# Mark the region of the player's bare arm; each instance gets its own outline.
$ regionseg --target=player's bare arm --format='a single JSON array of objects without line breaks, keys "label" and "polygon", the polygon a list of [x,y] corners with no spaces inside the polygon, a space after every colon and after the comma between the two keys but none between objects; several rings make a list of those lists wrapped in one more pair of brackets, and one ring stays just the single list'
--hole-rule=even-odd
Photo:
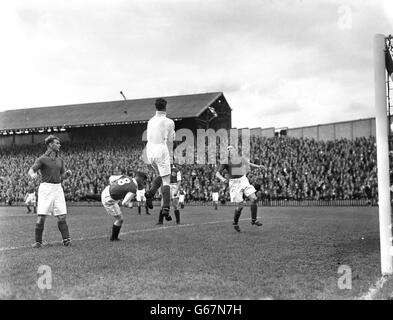
[{"label": "player's bare arm", "polygon": [[263,165],[258,165],[250,162],[249,164],[251,168],[262,169],[266,170],[266,167]]},{"label": "player's bare arm", "polygon": [[225,183],[227,182],[227,179],[224,177],[222,175],[219,171],[217,171],[215,176],[222,182]]},{"label": "player's bare arm", "polygon": [[34,171],[33,167],[32,169],[31,167],[28,172],[29,175],[32,179],[36,179],[38,176],[38,171]]},{"label": "player's bare arm", "polygon": [[251,169],[265,169],[266,171],[266,167],[263,165],[258,165],[254,163],[250,162],[251,161],[247,158],[243,157],[243,160],[249,165]]},{"label": "player's bare arm", "polygon": [[129,207],[130,205],[130,203],[135,196],[135,194],[131,192],[128,192],[124,198],[122,202],[122,206]]},{"label": "player's bare arm", "polygon": [[66,178],[72,175],[72,171],[68,169],[68,170],[65,171],[61,176],[62,178]]}]

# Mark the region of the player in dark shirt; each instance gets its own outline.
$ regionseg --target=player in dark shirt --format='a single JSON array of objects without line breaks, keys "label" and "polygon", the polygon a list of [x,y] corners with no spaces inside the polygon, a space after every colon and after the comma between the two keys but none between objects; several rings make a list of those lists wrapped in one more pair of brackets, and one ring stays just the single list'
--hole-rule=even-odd
[{"label": "player in dark shirt", "polygon": [[38,170],[41,174],[41,182],[38,191],[37,220],[35,231],[35,243],[33,247],[38,248],[42,246],[42,235],[43,233],[45,220],[47,215],[52,215],[58,217],[58,227],[62,236],[64,246],[70,245],[71,241],[69,234],[68,226],[66,220],[67,209],[63,190],[61,184],[61,178],[71,176],[71,171],[65,169],[63,160],[58,155],[61,145],[60,140],[57,136],[51,135],[44,140],[47,147],[47,151],[42,156],[38,158],[28,172],[32,179],[36,179],[38,176]]},{"label": "player in dark shirt", "polygon": [[212,199],[214,206],[215,210],[218,210],[219,192],[220,188],[219,184],[215,183],[214,182],[212,189]]},{"label": "player in dark shirt", "polygon": [[116,241],[120,240],[118,236],[123,223],[123,217],[119,205],[120,201],[123,207],[130,207],[131,200],[135,197],[137,190],[141,190],[145,188],[145,184],[147,177],[143,172],[136,172],[134,179],[125,175],[114,175],[109,178],[110,183],[102,192],[101,197],[101,201],[105,209],[109,215],[113,216],[115,220],[112,227],[112,233],[110,239],[112,241]]},{"label": "player in dark shirt", "polygon": [[251,224],[255,226],[262,226],[262,223],[257,220],[257,213],[258,205],[257,198],[255,194],[256,190],[250,183],[246,175],[250,170],[251,167],[256,168],[266,168],[262,165],[257,165],[252,163],[244,157],[238,155],[237,150],[232,146],[228,147],[229,156],[228,163],[224,164],[221,164],[216,174],[217,178],[226,183],[228,180],[222,176],[225,169],[229,175],[229,186],[231,202],[236,203],[233,226],[236,231],[241,232],[238,223],[243,207],[243,195],[250,199],[251,203],[250,210],[251,208]]}]

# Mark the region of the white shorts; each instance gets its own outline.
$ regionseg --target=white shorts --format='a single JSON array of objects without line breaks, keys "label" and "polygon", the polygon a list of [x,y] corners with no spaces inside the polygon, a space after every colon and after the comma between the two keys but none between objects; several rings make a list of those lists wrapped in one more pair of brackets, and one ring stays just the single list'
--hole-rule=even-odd
[{"label": "white shorts", "polygon": [[170,184],[170,193],[171,199],[174,199],[179,197],[178,191],[178,187],[177,184]]},{"label": "white shorts", "polygon": [[136,193],[136,199],[138,202],[145,201],[146,201],[145,194],[145,189],[141,189],[143,190],[137,190]]},{"label": "white shorts", "polygon": [[25,204],[28,205],[35,205],[36,203],[36,198],[35,193],[29,193],[26,199]]},{"label": "white shorts", "polygon": [[171,171],[170,154],[168,148],[166,144],[153,144],[147,143],[146,150],[146,156],[148,161],[154,168],[158,169],[158,171],[161,177],[165,176],[170,175]]},{"label": "white shorts", "polygon": [[180,194],[179,197],[179,203],[184,203],[185,197],[185,195],[184,194]]},{"label": "white shorts", "polygon": [[229,189],[231,202],[233,202],[238,203],[243,202],[243,194],[247,197],[256,192],[255,188],[250,184],[248,179],[245,175],[241,177],[236,179],[230,179],[229,182]]},{"label": "white shorts", "polygon": [[212,195],[212,201],[217,202],[219,201],[219,193],[217,192],[213,192]]},{"label": "white shorts", "polygon": [[59,184],[45,183],[41,183],[38,189],[38,196],[37,215],[51,215],[56,216],[68,214],[67,213],[65,198],[63,189],[60,183]]},{"label": "white shorts", "polygon": [[112,216],[116,216],[121,215],[121,211],[117,201],[111,198],[109,190],[110,187],[108,185],[102,192],[101,197],[101,201],[107,213]]}]

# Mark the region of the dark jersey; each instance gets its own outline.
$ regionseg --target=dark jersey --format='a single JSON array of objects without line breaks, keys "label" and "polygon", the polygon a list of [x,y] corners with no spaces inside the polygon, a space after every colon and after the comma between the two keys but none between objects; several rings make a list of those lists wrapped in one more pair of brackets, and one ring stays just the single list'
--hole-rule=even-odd
[{"label": "dark jersey", "polygon": [[35,193],[35,189],[34,186],[29,185],[27,188],[27,193],[32,194],[30,193]]},{"label": "dark jersey", "polygon": [[212,188],[212,192],[214,193],[218,193],[220,189],[219,185],[215,184],[214,184]]},{"label": "dark jersey", "polygon": [[234,179],[239,178],[247,174],[249,171],[250,165],[249,167],[249,162],[246,158],[242,157],[241,157],[234,161],[233,159],[229,159],[228,163],[226,164],[221,164],[218,170],[218,172],[222,173],[226,169],[230,177],[230,179]]},{"label": "dark jersey", "polygon": [[111,198],[115,200],[123,200],[126,195],[129,192],[136,194],[137,189],[137,185],[133,180],[133,179],[127,176],[123,175],[118,179],[116,180],[110,185],[109,191]]},{"label": "dark jersey", "polygon": [[35,162],[32,167],[35,172],[39,170],[41,171],[41,182],[57,184],[61,182],[61,175],[65,172],[63,160],[57,156],[51,158],[47,151],[45,154],[38,158]]},{"label": "dark jersey", "polygon": [[179,181],[181,181],[181,174],[179,170],[180,169],[175,168],[171,168],[170,183],[173,184],[171,183],[175,184]]}]

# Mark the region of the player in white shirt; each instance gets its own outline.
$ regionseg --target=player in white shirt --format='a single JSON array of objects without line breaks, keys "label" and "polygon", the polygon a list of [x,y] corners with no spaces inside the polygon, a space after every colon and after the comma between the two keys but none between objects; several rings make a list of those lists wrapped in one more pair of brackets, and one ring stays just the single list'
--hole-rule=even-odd
[{"label": "player in white shirt", "polygon": [[182,187],[180,187],[179,192],[179,204],[182,209],[184,209],[185,195],[185,193]]},{"label": "player in white shirt", "polygon": [[140,216],[141,212],[141,207],[144,206],[146,207],[145,208],[147,216],[148,215],[150,215],[148,207],[146,206],[145,205],[145,200],[146,202],[145,193],[146,191],[144,187],[143,189],[139,190],[137,190],[136,195],[136,200],[138,204],[138,213]]},{"label": "player in white shirt", "polygon": [[167,100],[160,98],[155,100],[156,111],[156,115],[151,118],[148,122],[147,129],[147,137],[146,154],[147,160],[153,167],[158,176],[153,181],[150,190],[146,191],[145,195],[146,199],[146,204],[148,208],[152,209],[153,205],[152,201],[155,194],[161,186],[162,200],[162,208],[164,217],[168,220],[171,220],[169,215],[170,207],[170,184],[171,164],[169,146],[172,146],[175,135],[175,126],[174,121],[166,117],[166,110]]}]

